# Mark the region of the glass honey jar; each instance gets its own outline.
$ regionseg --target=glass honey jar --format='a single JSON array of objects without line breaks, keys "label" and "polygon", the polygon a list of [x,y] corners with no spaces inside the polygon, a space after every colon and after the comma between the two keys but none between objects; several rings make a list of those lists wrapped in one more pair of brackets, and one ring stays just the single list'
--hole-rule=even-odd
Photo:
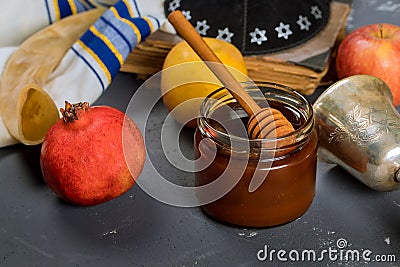
[{"label": "glass honey jar", "polygon": [[[209,95],[202,103],[194,138],[195,152],[195,180],[196,186],[200,188],[205,185],[216,184],[207,191],[202,190],[198,192],[197,197],[203,211],[213,218],[231,224],[250,227],[267,227],[287,223],[299,217],[307,211],[312,202],[315,192],[318,137],[314,125],[313,109],[309,102],[300,94],[291,88],[277,84],[264,82],[254,84],[245,82],[243,86],[261,107],[268,106],[277,109],[291,122],[295,131],[285,136],[266,139],[249,139],[245,128],[249,117],[246,113],[226,89],[222,88]],[[288,146],[284,139],[292,140]]]}]

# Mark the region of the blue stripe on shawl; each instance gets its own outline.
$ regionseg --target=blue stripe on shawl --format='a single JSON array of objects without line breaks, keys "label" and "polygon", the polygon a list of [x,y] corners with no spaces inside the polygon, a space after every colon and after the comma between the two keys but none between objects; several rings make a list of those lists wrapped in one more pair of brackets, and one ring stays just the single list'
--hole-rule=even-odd
[{"label": "blue stripe on shawl", "polygon": [[81,41],[84,43],[98,56],[109,71],[111,75],[111,77],[114,77],[117,72],[119,71],[120,67],[119,61],[118,60],[115,55],[107,45],[90,31],[88,31],[81,37]]}]

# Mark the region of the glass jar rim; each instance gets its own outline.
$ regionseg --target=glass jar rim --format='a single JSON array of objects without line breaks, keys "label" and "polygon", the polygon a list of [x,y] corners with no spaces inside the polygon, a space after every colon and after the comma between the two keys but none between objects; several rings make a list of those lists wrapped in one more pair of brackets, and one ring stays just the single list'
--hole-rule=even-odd
[{"label": "glass jar rim", "polygon": [[[200,115],[198,119],[198,127],[202,133],[211,138],[216,139],[224,144],[226,144],[225,140],[232,140],[237,143],[245,142],[250,144],[250,146],[258,144],[259,145],[261,144],[263,148],[269,147],[276,148],[270,144],[285,143],[284,140],[295,137],[296,142],[291,145],[295,145],[304,140],[312,131],[314,123],[314,118],[312,105],[309,102],[304,96],[289,86],[271,82],[257,82],[249,81],[245,82],[241,82],[246,90],[254,88],[258,90],[262,87],[271,88],[279,90],[282,90],[291,95],[301,102],[307,110],[305,115],[306,120],[302,124],[302,125],[290,133],[279,137],[266,138],[260,139],[252,139],[228,134],[228,133],[221,131],[212,126],[207,120],[207,116],[209,111],[207,108],[207,103],[210,99],[220,101],[214,97],[227,88],[223,87],[219,88],[208,95],[203,101],[200,107]],[[208,134],[200,128],[207,128],[207,130],[211,130],[214,134]],[[230,100],[237,101],[231,96]],[[266,99],[267,103],[270,100]],[[231,94],[227,91],[226,91],[229,95]]]}]

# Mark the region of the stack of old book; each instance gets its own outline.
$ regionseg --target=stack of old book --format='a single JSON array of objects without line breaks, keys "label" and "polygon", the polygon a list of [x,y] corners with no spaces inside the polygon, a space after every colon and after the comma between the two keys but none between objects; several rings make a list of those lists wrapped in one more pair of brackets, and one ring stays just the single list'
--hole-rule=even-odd
[{"label": "stack of old book", "polygon": [[[304,94],[311,94],[318,86],[330,84],[335,81],[334,59],[336,50],[338,44],[343,38],[345,34],[345,23],[350,10],[350,4],[343,2],[332,1],[330,4],[330,14],[329,19],[325,27],[317,35],[300,45],[275,53],[271,53],[263,55],[251,55],[245,56],[245,60],[250,78],[255,81],[265,81],[283,84],[293,88]],[[126,72],[135,73],[139,79],[145,79],[156,73],[162,69],[163,61],[170,50],[174,45],[182,40],[179,36],[161,31],[157,31],[136,47],[126,60],[124,65],[122,66],[121,71]]]}]

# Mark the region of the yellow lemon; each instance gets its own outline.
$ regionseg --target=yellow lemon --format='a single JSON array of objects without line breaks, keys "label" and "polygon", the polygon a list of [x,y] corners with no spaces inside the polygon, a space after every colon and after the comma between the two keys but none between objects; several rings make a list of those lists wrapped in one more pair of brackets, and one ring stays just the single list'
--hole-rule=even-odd
[{"label": "yellow lemon", "polygon": [[[163,101],[166,107],[175,119],[180,123],[192,128],[196,126],[196,118],[199,112],[201,103],[205,97],[215,90],[223,86],[205,64],[185,41],[181,41],[172,48],[166,57],[163,66],[163,70],[161,74],[161,89]],[[216,38],[205,37],[203,38],[221,61],[226,66],[238,81],[248,81],[247,70],[243,56],[239,50],[232,44]]]}]

